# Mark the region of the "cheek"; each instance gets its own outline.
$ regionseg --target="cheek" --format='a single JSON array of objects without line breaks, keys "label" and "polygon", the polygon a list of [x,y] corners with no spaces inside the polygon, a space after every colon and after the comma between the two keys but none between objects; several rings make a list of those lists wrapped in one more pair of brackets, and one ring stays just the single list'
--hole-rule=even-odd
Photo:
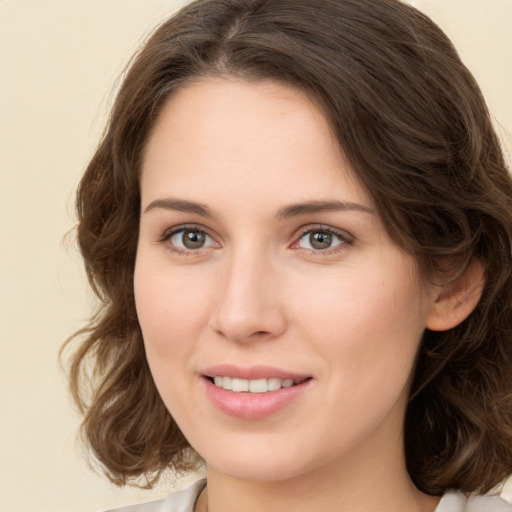
[{"label": "cheek", "polygon": [[194,286],[189,286],[176,280],[175,276],[169,275],[169,270],[138,260],[134,276],[134,288],[137,313],[143,336],[146,355],[153,379],[161,397],[167,408],[179,417],[182,406],[179,397],[185,395],[188,381],[184,376],[193,375],[189,368],[193,348],[192,337],[197,338],[197,323],[200,316],[197,293]]},{"label": "cheek", "polygon": [[337,276],[330,276],[323,286],[315,287],[310,293],[301,295],[298,290],[292,294],[297,312],[301,311],[304,328],[308,330],[308,337],[315,342],[319,350],[325,352],[333,363],[330,368],[336,377],[359,382],[392,379],[403,380],[409,377],[425,327],[427,307],[421,287],[413,277],[413,272],[408,270],[407,262],[385,259],[358,271],[357,267]]},{"label": "cheek", "polygon": [[178,363],[192,348],[191,339],[197,339],[207,320],[206,309],[205,288],[199,285],[197,276],[193,277],[183,272],[177,275],[169,270],[168,266],[163,265],[160,269],[150,262],[138,260],[134,276],[135,299],[138,318],[142,331],[148,359],[151,366],[171,366]]}]

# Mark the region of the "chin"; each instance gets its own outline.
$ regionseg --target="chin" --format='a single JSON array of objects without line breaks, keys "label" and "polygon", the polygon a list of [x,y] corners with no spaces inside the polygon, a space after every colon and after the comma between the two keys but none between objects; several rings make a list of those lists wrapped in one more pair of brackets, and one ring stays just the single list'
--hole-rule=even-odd
[{"label": "chin", "polygon": [[292,463],[281,464],[281,463],[275,464],[271,462],[267,461],[263,464],[249,464],[241,462],[238,464],[232,460],[228,464],[215,466],[207,464],[207,469],[211,467],[215,471],[239,480],[258,482],[272,482],[276,483],[290,480],[303,474]]},{"label": "chin", "polygon": [[266,443],[266,447],[262,448],[260,443],[252,443],[248,442],[242,447],[218,443],[226,448],[220,453],[208,449],[202,455],[206,462],[207,468],[240,480],[263,482],[280,482],[293,479],[314,469],[317,465],[312,461],[308,461],[307,455],[298,447],[282,446],[287,443],[281,442],[281,449],[275,449],[271,443]]}]

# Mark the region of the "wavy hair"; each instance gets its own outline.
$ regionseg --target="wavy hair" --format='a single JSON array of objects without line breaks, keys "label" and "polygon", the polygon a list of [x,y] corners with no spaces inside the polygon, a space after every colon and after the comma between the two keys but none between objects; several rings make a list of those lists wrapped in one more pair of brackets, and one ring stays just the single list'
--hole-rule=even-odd
[{"label": "wavy hair", "polygon": [[88,325],[68,341],[66,347],[73,350],[70,363],[71,390],[84,415],[82,432],[109,477],[118,484],[127,484],[144,475],[150,487],[165,469],[184,470],[194,462],[188,443],[158,395],[147,364],[134,302],[133,277],[138,231],[140,203],[138,178],[145,145],[164,103],[176,90],[201,77],[230,76],[248,80],[272,79],[302,90],[322,109],[347,157],[370,194],[392,240],[415,257],[426,279],[446,282],[461,274],[475,257],[485,266],[487,281],[480,304],[464,322],[447,332],[424,332],[405,421],[405,447],[409,474],[419,489],[434,496],[452,487],[467,491],[487,492],[512,472],[512,183],[481,92],[445,34],[425,15],[396,0],[195,0],[157,28],[131,62],[115,101],[106,131],[82,178],[77,195],[77,236],[89,281],[100,300],[99,309]]}]

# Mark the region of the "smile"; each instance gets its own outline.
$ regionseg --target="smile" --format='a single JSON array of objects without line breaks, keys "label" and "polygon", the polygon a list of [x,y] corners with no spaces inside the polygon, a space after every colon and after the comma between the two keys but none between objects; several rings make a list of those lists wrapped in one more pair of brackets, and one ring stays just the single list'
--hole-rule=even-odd
[{"label": "smile", "polygon": [[225,390],[236,392],[261,393],[276,391],[280,390],[282,388],[288,388],[301,383],[304,379],[293,380],[295,379],[268,378],[252,379],[234,378],[226,376],[213,376],[213,382],[216,386]]},{"label": "smile", "polygon": [[276,368],[265,366],[241,367],[224,363],[208,369],[202,374],[205,394],[218,411],[229,416],[244,420],[262,420],[290,406],[313,388],[314,377],[306,374],[299,374]]}]

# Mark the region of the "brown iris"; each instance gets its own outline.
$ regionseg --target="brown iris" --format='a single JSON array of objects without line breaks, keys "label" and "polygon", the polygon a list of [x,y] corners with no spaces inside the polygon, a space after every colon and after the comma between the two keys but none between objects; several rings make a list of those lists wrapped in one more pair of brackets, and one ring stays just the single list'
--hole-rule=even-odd
[{"label": "brown iris", "polygon": [[324,231],[314,231],[309,236],[309,240],[311,247],[318,250],[322,250],[330,248],[332,244],[332,234]]},{"label": "brown iris", "polygon": [[206,238],[205,233],[198,231],[188,230],[183,232],[182,238],[182,242],[184,246],[188,249],[198,249],[204,246]]}]

